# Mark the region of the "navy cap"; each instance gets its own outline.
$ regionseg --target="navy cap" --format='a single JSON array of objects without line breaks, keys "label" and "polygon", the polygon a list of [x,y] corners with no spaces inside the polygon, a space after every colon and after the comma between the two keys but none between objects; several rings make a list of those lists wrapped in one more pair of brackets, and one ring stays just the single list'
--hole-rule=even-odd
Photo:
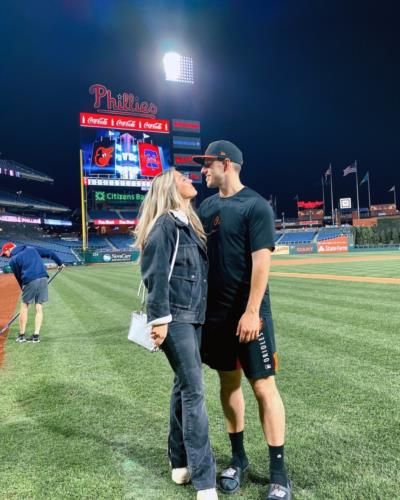
[{"label": "navy cap", "polygon": [[240,149],[236,145],[229,141],[223,140],[219,140],[213,142],[209,144],[206,150],[204,155],[197,155],[192,157],[193,161],[200,164],[204,164],[205,160],[209,159],[212,160],[218,160],[222,161],[225,159],[229,159],[233,162],[242,165],[243,163],[243,155]]}]

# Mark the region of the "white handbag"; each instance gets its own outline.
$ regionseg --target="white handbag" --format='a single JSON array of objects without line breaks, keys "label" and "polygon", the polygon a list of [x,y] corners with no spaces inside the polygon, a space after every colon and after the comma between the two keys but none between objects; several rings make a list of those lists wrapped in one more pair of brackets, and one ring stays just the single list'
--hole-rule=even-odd
[{"label": "white handbag", "polygon": [[[155,346],[151,338],[151,334],[152,326],[147,323],[147,315],[144,311],[145,301],[145,287],[143,282],[141,282],[138,291],[138,296],[142,293],[141,310],[132,312],[131,322],[128,335],[128,339],[151,352],[156,352],[161,350]],[[170,281],[176,259],[179,243],[179,230],[177,227],[177,238],[174,252],[170,267],[170,270],[168,278],[168,283]]]}]

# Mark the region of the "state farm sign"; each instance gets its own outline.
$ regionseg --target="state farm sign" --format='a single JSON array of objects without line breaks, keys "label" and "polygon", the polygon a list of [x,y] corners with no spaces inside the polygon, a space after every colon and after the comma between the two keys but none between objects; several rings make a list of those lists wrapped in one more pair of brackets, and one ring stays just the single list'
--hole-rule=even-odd
[{"label": "state farm sign", "polygon": [[317,247],[318,245],[318,253],[333,253],[348,252],[348,236],[338,236],[340,237],[329,239],[331,240],[326,240],[322,242],[318,242]]}]

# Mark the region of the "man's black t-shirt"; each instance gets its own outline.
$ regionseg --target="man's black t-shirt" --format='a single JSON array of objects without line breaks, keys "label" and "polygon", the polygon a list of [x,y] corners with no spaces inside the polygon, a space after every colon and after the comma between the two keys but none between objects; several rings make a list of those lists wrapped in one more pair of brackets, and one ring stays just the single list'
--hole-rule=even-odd
[{"label": "man's black t-shirt", "polygon": [[[275,246],[274,221],[272,210],[268,202],[257,193],[249,188],[245,187],[233,196],[222,198],[219,193],[204,200],[200,206],[198,213],[208,237],[209,274],[207,320],[223,320],[230,316],[240,316],[244,312],[249,296],[252,266],[252,252],[267,248],[273,250]],[[270,314],[270,304],[267,289],[261,307],[261,313]]]}]

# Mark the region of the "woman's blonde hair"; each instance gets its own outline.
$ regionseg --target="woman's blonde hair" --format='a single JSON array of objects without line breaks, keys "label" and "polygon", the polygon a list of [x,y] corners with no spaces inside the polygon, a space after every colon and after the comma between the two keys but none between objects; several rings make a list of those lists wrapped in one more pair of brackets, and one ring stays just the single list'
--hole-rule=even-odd
[{"label": "woman's blonde hair", "polygon": [[[146,243],[148,237],[154,225],[159,217],[172,210],[177,210],[181,209],[182,203],[182,198],[177,189],[174,174],[175,169],[171,168],[166,171],[156,176],[153,180],[150,188],[141,205],[139,213],[139,221],[135,229],[134,234],[136,238],[135,246],[142,251]],[[202,241],[206,242],[206,236],[201,222],[191,204],[190,203],[186,213],[190,223],[198,236]]]}]

